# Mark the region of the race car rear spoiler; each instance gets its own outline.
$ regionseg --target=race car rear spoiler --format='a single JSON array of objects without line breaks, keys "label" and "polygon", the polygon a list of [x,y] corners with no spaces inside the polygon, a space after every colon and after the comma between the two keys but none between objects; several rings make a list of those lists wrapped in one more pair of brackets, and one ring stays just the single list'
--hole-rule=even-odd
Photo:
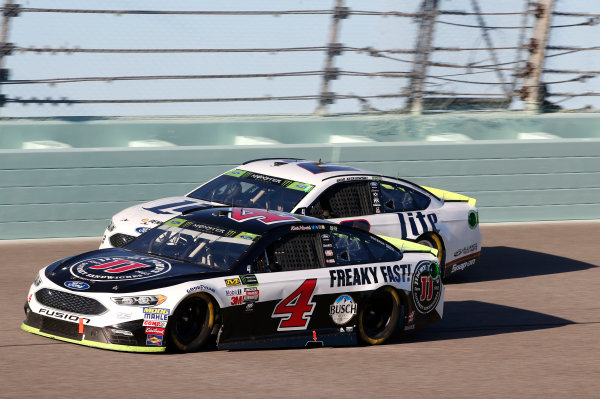
[{"label": "race car rear spoiler", "polygon": [[429,247],[430,246],[423,245],[413,242],[391,237],[386,236],[382,235],[377,235],[379,237],[403,251],[410,252],[414,252],[431,253],[437,257],[438,251],[437,249]]},{"label": "race car rear spoiler", "polygon": [[460,194],[440,189],[432,188],[433,187],[420,186],[424,189],[428,191],[432,194],[445,201],[449,201],[468,202],[471,206],[475,206],[477,200],[473,198]]}]

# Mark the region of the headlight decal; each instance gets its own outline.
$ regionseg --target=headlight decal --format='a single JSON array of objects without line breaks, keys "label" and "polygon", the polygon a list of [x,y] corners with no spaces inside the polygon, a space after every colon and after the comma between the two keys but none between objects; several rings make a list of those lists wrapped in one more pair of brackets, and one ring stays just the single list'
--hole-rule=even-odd
[{"label": "headlight decal", "polygon": [[111,297],[112,301],[119,305],[128,306],[155,306],[163,303],[168,297],[161,295],[141,295],[137,296],[133,296]]}]

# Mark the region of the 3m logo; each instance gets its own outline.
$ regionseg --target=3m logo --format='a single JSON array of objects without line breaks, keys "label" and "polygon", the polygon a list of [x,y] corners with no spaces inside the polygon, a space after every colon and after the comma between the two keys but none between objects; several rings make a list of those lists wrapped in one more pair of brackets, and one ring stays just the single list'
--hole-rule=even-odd
[{"label": "3m logo", "polygon": [[239,305],[243,304],[243,301],[244,297],[242,296],[235,296],[231,298],[231,300],[230,304],[233,306]]},{"label": "3m logo", "polygon": [[154,266],[141,263],[122,259],[107,263],[92,266],[88,269],[98,270],[102,270],[106,269],[105,272],[110,273],[123,273],[132,270],[143,268],[148,268]]},{"label": "3m logo", "polygon": [[230,279],[226,279],[225,282],[226,286],[234,286],[241,285],[241,282],[239,278],[234,278]]},{"label": "3m logo", "polygon": [[287,215],[283,215],[273,211],[269,211],[257,209],[251,209],[235,208],[229,215],[230,219],[240,222],[244,222],[250,220],[257,220],[263,223],[268,224],[276,223],[285,221],[289,221],[298,220],[298,219],[292,216]]}]

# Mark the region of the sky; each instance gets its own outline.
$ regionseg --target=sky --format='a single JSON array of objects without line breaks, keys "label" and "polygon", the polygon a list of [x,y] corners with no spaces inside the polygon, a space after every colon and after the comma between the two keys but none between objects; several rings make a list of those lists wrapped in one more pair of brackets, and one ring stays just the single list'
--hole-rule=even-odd
[{"label": "sky", "polygon": [[[332,17],[328,15],[230,16],[132,15],[36,13],[23,13],[10,21],[8,41],[19,47],[134,49],[171,48],[266,48],[326,46],[329,40]],[[17,52],[4,58],[4,66],[10,70],[10,80],[28,79],[157,75],[206,75],[315,71],[324,69],[326,55],[322,52],[251,53],[140,54],[42,54]],[[128,99],[253,97],[319,95],[322,80],[320,76],[239,79],[207,79],[85,82],[57,84],[2,85],[1,92],[9,98]],[[154,104],[25,105],[10,103],[0,109],[0,117],[146,115],[312,114],[318,105],[315,100],[305,101],[278,101]],[[22,7],[33,8],[151,10],[331,10],[336,0],[230,1],[178,0],[167,2],[156,0],[16,0]],[[338,42],[350,47],[385,49],[413,49],[419,24],[413,19],[390,16],[352,16],[341,21]],[[411,72],[412,54],[396,54],[389,58],[371,56],[366,53],[346,52],[334,58],[334,66],[346,71],[365,72]],[[364,77],[343,76],[331,82],[329,90],[338,94],[362,96],[403,93],[410,81],[404,78]],[[487,47],[480,29],[436,23],[433,45],[439,47]],[[549,45],[586,47],[599,45],[600,25],[552,29]],[[600,51],[586,51],[548,58],[546,68],[599,71]],[[345,0],[343,4],[353,10],[416,12],[421,0]],[[430,79],[427,89],[463,93],[497,94],[501,92],[499,85],[480,85]],[[465,65],[493,63],[488,51],[468,52],[434,52],[431,61]],[[492,72],[469,75],[448,76],[466,73],[464,69],[429,67],[428,75],[479,82],[498,82],[498,76]],[[600,92],[600,79],[596,77],[584,81],[549,85],[549,91],[567,93]],[[556,0],[555,11],[600,13],[600,2],[596,0]],[[483,12],[521,12],[524,8],[524,0],[478,0]],[[512,47],[519,43],[519,29],[494,29],[488,31],[494,47]],[[400,110],[404,105],[404,98],[367,99],[370,109],[387,111]],[[353,99],[337,101],[328,108],[331,113],[360,112],[366,103]],[[488,26],[521,26],[521,15],[483,17]],[[560,102],[564,108],[574,109],[589,106],[600,108],[599,97],[582,97]],[[440,0],[440,9],[472,12],[472,0]],[[478,24],[475,16],[438,16],[439,21],[464,24]],[[497,50],[496,55],[500,62],[513,62],[519,58],[516,50]],[[562,25],[584,22],[586,18],[554,17],[552,25]],[[543,79],[548,82],[567,80],[579,75],[546,74]],[[513,80],[512,72],[506,71],[503,78],[509,82]],[[511,107],[518,110],[524,104],[517,100]]]}]

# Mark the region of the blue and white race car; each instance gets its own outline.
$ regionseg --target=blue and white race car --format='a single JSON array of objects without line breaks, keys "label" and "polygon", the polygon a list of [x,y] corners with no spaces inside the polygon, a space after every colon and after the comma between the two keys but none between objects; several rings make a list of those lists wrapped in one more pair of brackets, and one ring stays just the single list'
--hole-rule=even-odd
[{"label": "blue and white race car", "polygon": [[412,330],[440,320],[443,314],[444,290],[435,249],[414,243],[375,235],[361,230],[306,216],[251,208],[210,208],[178,215],[119,248],[101,249],[60,260],[42,269],[31,285],[25,306],[26,318],[21,328],[28,332],[68,342],[106,349],[137,352],[159,352],[168,348],[178,351],[195,351],[216,343],[219,349],[228,349],[351,345],[359,341],[368,344],[380,344],[387,341],[396,331]]},{"label": "blue and white race car", "polygon": [[475,199],[447,191],[421,186],[411,182],[343,165],[295,159],[266,159],[251,161],[228,171],[193,190],[185,196],[164,198],[127,208],[114,216],[105,232],[100,248],[119,247],[143,232],[187,210],[205,207],[229,205],[276,210],[311,216],[359,228],[375,233],[412,241],[438,249],[443,278],[479,262],[482,239]]}]

